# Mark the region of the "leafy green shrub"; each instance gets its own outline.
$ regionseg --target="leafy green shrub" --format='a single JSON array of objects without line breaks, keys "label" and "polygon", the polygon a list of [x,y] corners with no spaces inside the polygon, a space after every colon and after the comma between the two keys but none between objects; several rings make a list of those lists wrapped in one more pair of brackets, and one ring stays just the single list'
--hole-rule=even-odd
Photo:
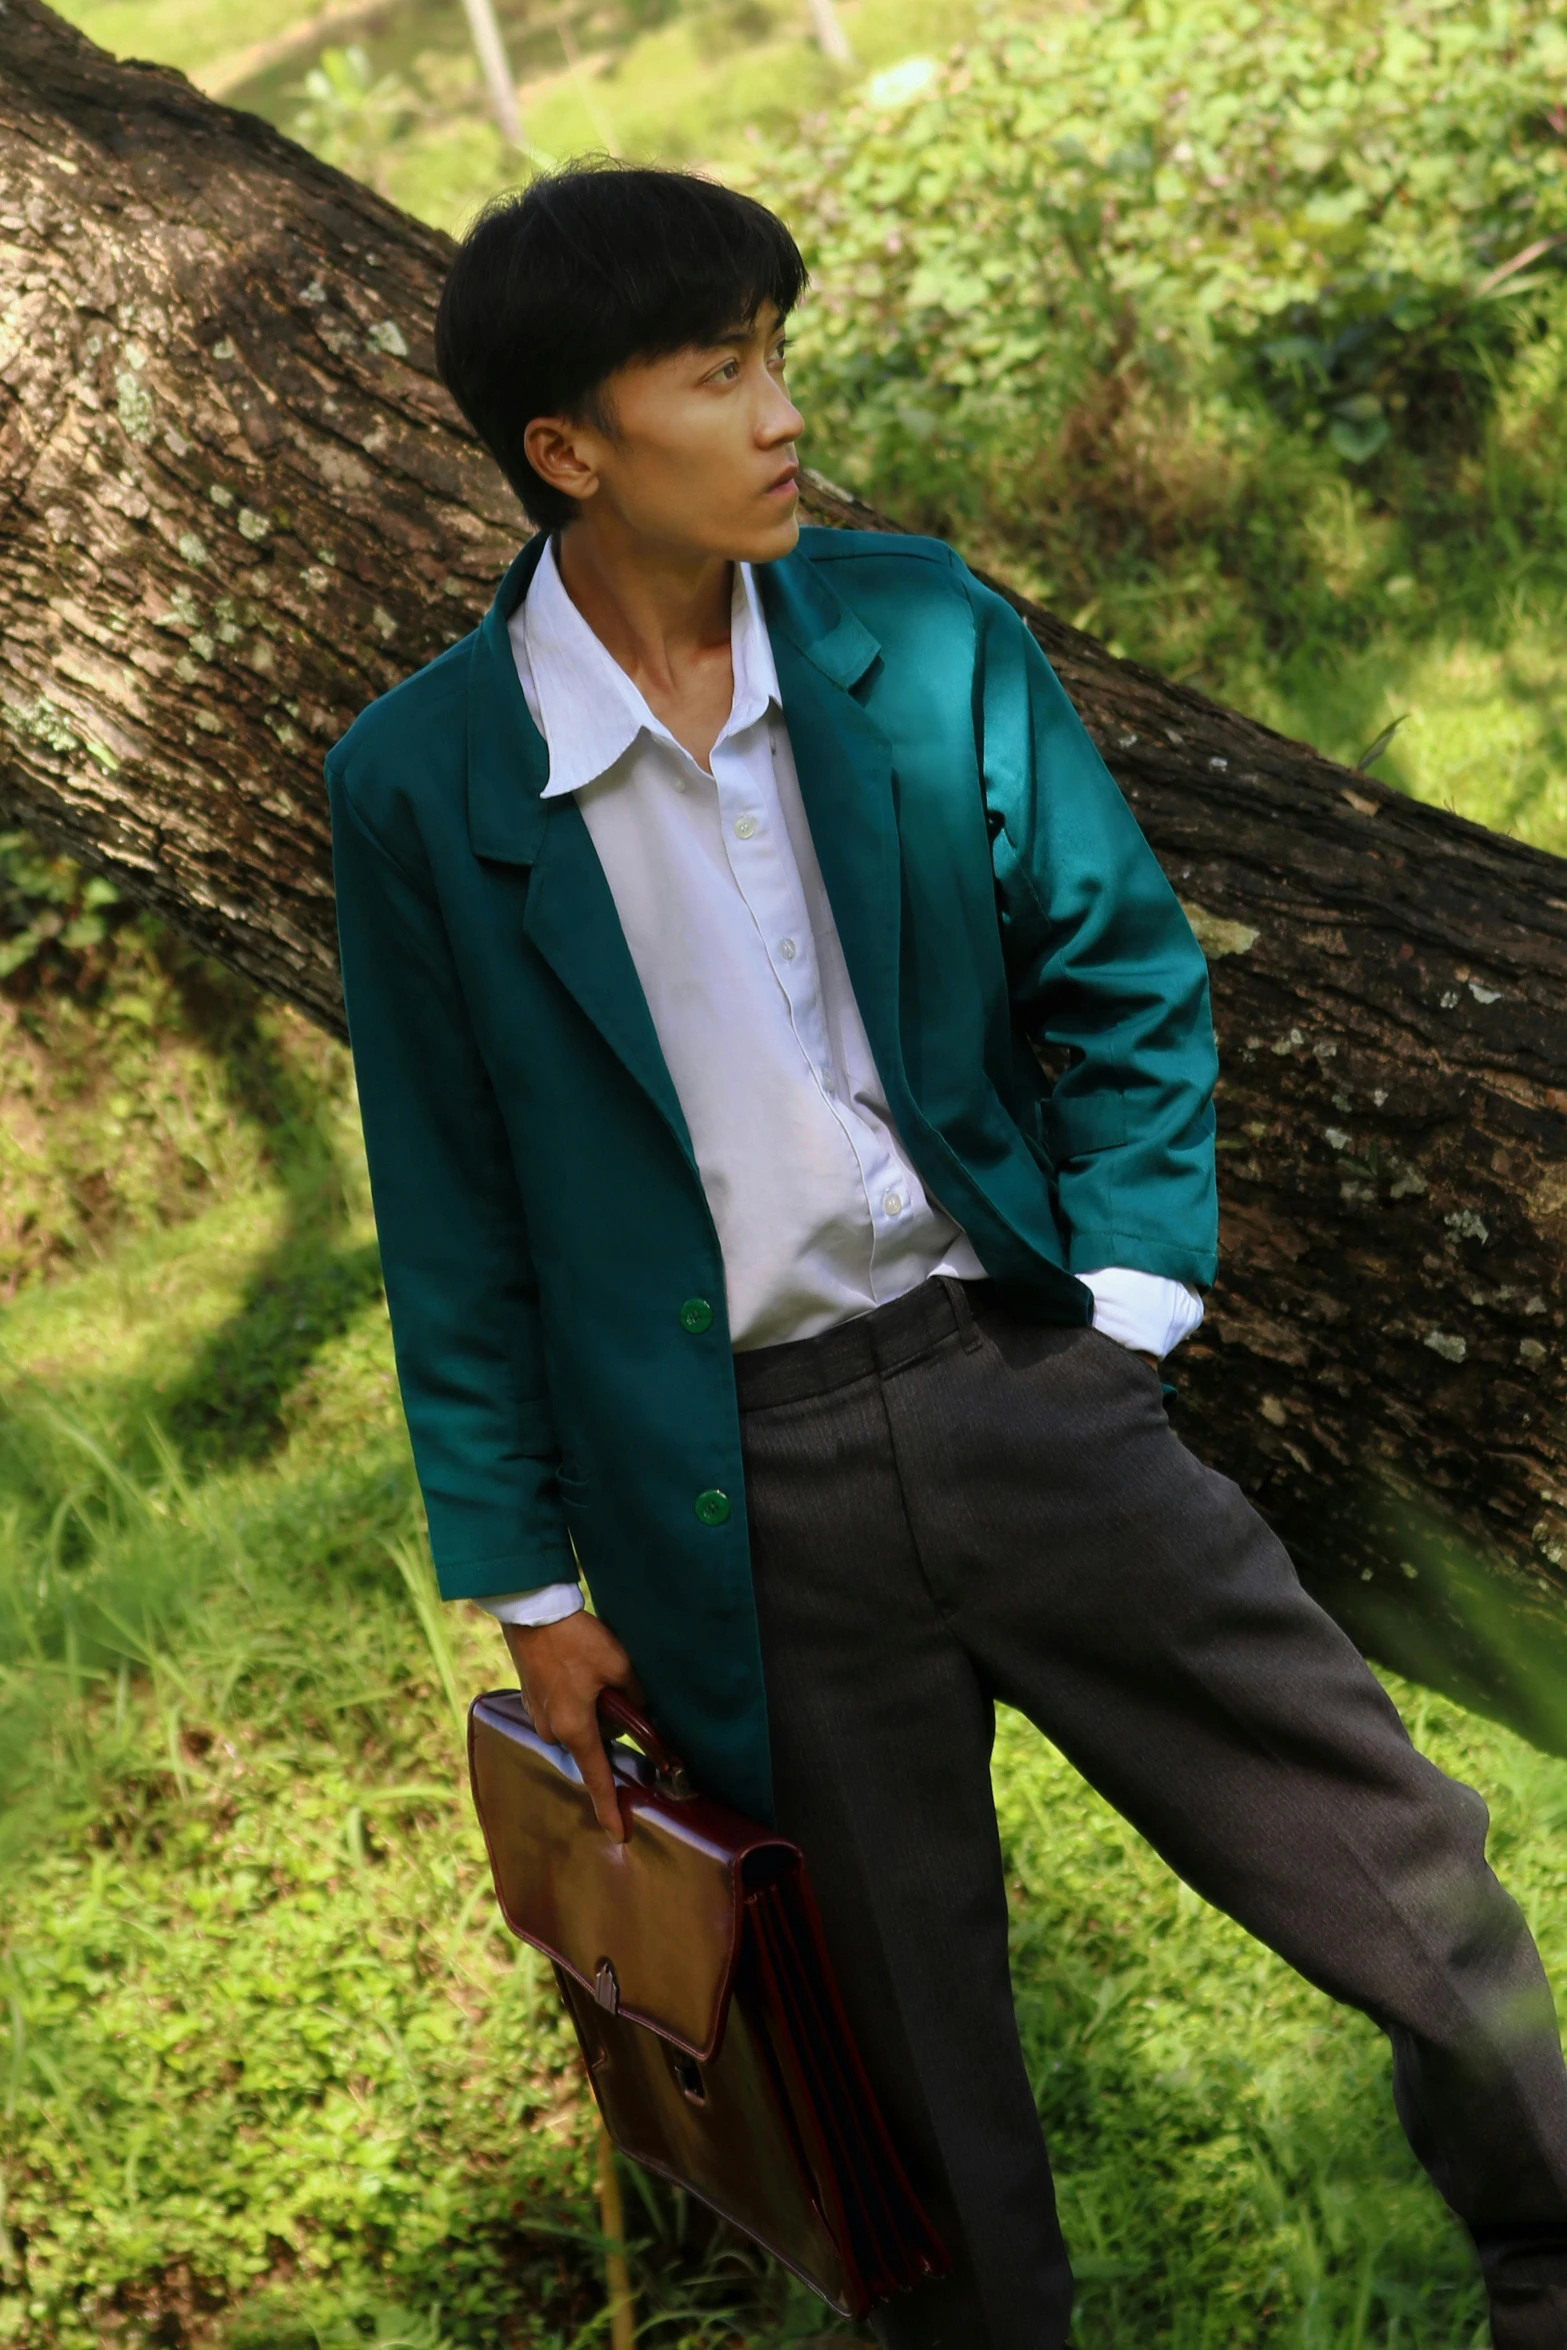
[{"label": "leafy green shrub", "polygon": [[85,874],[73,861],[45,850],[23,832],[0,833],[0,982],[10,982],[15,993],[19,976],[38,984],[79,984],[93,969],[84,959],[110,939],[111,932],[133,912],[112,882]]},{"label": "leafy green shrub", "polygon": [[294,136],[335,167],[384,191],[389,150],[410,131],[423,110],[420,98],[409,83],[396,73],[376,74],[366,50],[358,44],[324,49],[318,62],[290,93],[298,102],[291,128]]},{"label": "leafy green shrub", "polygon": [[[1457,567],[1468,595],[1510,532],[1515,552],[1567,584],[1567,274],[1567,34],[1549,0],[1268,0],[1113,0],[876,78],[859,104],[755,177],[800,233],[819,291],[801,321],[798,349],[813,446],[899,513],[960,534],[1135,651],[1223,676],[1326,630],[1354,638],[1401,592],[1417,622],[1427,576]],[[1347,582],[1323,554],[1345,497],[1377,543]]]}]

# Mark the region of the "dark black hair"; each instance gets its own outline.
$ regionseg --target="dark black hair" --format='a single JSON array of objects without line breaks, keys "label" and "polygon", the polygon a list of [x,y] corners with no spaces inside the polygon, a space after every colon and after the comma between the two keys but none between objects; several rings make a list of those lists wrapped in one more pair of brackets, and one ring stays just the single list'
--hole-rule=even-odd
[{"label": "dark black hair", "polygon": [[571,520],[576,503],[537,476],[523,451],[526,427],[538,416],[561,415],[614,426],[594,397],[609,376],[628,363],[718,341],[770,303],[787,316],[808,282],[804,262],[784,223],[750,197],[690,173],[594,161],[540,177],[523,192],[492,200],[463,237],[442,292],[435,327],[436,366],[452,397],[491,451],[533,522],[549,529]]}]

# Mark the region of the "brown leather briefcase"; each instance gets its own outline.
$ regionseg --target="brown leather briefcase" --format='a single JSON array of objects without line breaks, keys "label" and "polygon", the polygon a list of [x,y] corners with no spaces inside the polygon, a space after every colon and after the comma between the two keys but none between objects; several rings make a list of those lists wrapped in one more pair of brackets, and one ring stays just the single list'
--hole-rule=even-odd
[{"label": "brown leather briefcase", "polygon": [[604,1692],[600,1719],[638,1740],[640,1755],[618,1740],[609,1747],[628,1839],[619,1845],[602,1832],[571,1756],[537,1735],[518,1691],[478,1697],[468,1717],[471,1782],[502,1912],[511,1931],[551,1958],[609,2135],[625,2154],[688,2190],[763,2246],[844,2315],[857,2318],[889,2295],[948,2268],[947,2254],[916,2200],[881,2118],[841,2008],[799,1847],[692,1790],[683,1767],[624,1698]]}]

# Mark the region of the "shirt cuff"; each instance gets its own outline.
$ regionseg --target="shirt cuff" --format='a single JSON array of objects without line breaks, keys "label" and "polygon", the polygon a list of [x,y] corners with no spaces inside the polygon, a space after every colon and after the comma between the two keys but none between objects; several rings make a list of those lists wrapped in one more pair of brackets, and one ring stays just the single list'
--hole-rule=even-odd
[{"label": "shirt cuff", "polygon": [[1203,1302],[1196,1292],[1180,1281],[1128,1268],[1110,1267],[1077,1275],[1094,1296],[1093,1327],[1129,1349],[1149,1352],[1162,1358],[1193,1331],[1203,1319]]},{"label": "shirt cuff", "polygon": [[504,1624],[526,1627],[539,1626],[562,1620],[583,1607],[583,1595],[579,1584],[564,1581],[522,1592],[476,1596],[473,1602]]}]

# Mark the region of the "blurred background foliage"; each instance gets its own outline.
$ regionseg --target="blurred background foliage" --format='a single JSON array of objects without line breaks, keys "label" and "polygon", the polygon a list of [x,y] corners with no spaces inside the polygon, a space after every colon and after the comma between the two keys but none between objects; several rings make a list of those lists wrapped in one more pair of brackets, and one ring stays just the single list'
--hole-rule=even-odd
[{"label": "blurred background foliage", "polygon": [[[606,2338],[588,2115],[546,1983],[497,1925],[463,1786],[453,1698],[502,1672],[494,1631],[469,1610],[435,1610],[379,1282],[346,1055],[66,862],[13,832],[0,853],[0,2345],[208,2350],[581,2350]],[[66,11],[113,50],[177,64],[422,215],[455,230],[492,190],[584,150],[690,161],[782,207],[815,273],[793,357],[815,464],[916,526],[941,532],[1119,646],[1352,759],[1406,711],[1378,773],[1488,823],[1567,851],[1567,37],[1544,0],[1083,0],[841,0],[851,62],[825,56],[803,0],[499,0],[526,144],[509,152],[492,124],[455,0],[69,0]],[[1194,1900],[1040,1740],[1007,1718],[996,1754],[1023,2033],[1081,2274],[1084,2350],[1473,2350],[1484,2329],[1468,2255],[1396,2134],[1381,2043]],[[699,2213],[627,2179],[642,2336],[655,2350],[780,2350],[843,2331]],[[1492,1802],[1492,1846],[1559,1975],[1567,1968],[1567,1768],[1450,1706],[1401,1689],[1418,1740]]]},{"label": "blurred background foliage", "polygon": [[896,513],[953,537],[1113,644],[1353,760],[1400,711],[1412,713],[1380,771],[1494,826],[1567,848],[1567,673],[1561,654],[1567,545],[1567,31],[1555,6],[1301,0],[1268,11],[1236,0],[1105,0],[1044,25],[994,30],[942,64],[906,68],[898,105],[863,96],[754,177],[803,231],[818,290],[800,325],[801,378],[819,459]]}]

